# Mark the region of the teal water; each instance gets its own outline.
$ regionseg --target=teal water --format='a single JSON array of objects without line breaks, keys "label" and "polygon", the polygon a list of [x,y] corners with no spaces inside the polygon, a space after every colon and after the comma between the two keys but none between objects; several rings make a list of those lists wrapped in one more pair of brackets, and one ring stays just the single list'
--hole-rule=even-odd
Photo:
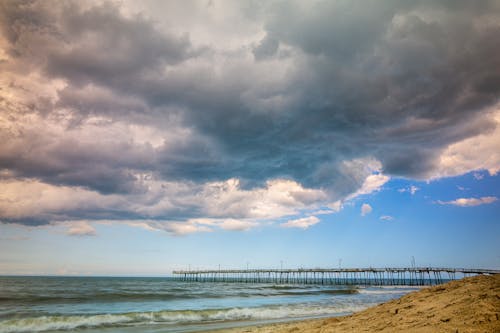
[{"label": "teal water", "polygon": [[365,288],[348,286],[298,285],[281,285],[234,283],[182,282],[167,278],[75,277],[0,277],[0,333],[15,332],[58,332],[77,330],[83,332],[191,332],[223,327],[231,327],[257,323],[349,314],[403,295],[416,288],[398,287],[375,287]]}]

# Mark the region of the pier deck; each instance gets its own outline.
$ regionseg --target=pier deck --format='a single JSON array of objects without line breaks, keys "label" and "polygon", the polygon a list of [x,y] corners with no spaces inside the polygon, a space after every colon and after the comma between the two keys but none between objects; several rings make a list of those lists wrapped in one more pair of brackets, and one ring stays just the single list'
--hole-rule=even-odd
[{"label": "pier deck", "polygon": [[290,269],[254,269],[206,270],[181,270],[172,272],[180,281],[193,282],[229,282],[252,283],[295,284],[314,284],[383,286],[388,285],[401,285],[412,286],[440,284],[447,281],[468,276],[483,274],[499,274],[500,270],[484,269],[449,268],[421,267],[409,267],[405,268],[338,268]]}]

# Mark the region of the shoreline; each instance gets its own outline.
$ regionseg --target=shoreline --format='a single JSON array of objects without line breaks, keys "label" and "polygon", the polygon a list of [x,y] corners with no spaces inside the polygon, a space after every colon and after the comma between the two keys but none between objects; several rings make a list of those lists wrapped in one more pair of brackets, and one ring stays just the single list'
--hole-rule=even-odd
[{"label": "shoreline", "polygon": [[333,332],[424,332],[500,332],[500,274],[469,277],[435,286],[424,288],[401,297],[350,315],[317,319],[293,320],[289,322],[267,324],[221,329],[206,331],[212,333],[290,333],[310,332],[314,333]]}]

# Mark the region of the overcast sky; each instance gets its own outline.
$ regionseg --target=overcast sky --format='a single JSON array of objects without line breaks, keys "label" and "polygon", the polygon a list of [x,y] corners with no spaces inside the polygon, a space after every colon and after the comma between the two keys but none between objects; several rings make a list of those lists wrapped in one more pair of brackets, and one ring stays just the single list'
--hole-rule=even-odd
[{"label": "overcast sky", "polygon": [[[165,271],[152,269],[161,261],[166,271],[190,263],[201,265],[235,265],[248,260],[257,265],[270,265],[284,259],[294,265],[331,265],[332,258],[321,260],[319,249],[328,249],[335,242],[336,258],[350,256],[352,241],[376,236],[404,243],[431,220],[441,238],[434,241],[451,246],[444,258],[428,264],[500,266],[500,212],[499,193],[500,147],[500,1],[232,1],[0,1],[0,251],[0,273],[161,274]],[[147,269],[130,272],[109,263],[125,255],[119,244],[141,243],[134,253],[140,259],[148,256],[144,243],[156,249]],[[381,248],[380,256],[369,262],[363,257],[364,247],[349,259],[352,266],[369,264],[385,266],[385,260],[403,266],[411,255],[428,252],[418,245],[399,257],[391,247]],[[234,239],[259,247],[260,251],[226,253],[234,248]],[[311,239],[301,251],[304,262],[294,261],[293,245],[297,239]],[[211,247],[210,257],[196,261],[201,246]],[[98,246],[109,246],[109,258],[99,260]],[[471,247],[455,248],[460,239]],[[61,248],[72,254],[62,259]],[[267,251],[277,251],[266,262]]]}]

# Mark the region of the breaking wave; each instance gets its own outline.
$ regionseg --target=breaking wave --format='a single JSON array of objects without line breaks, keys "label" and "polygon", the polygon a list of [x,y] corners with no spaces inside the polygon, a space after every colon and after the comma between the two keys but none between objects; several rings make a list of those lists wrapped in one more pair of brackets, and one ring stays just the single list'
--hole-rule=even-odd
[{"label": "breaking wave", "polygon": [[117,314],[73,315],[56,315],[4,320],[0,322],[0,333],[29,332],[39,332],[57,330],[70,330],[86,328],[97,328],[163,324],[170,325],[218,322],[252,320],[267,320],[274,319],[310,317],[350,313],[364,309],[369,305],[356,305],[331,307],[307,306],[303,305],[271,306],[259,307],[200,310],[165,311],[149,312],[137,312]]}]

